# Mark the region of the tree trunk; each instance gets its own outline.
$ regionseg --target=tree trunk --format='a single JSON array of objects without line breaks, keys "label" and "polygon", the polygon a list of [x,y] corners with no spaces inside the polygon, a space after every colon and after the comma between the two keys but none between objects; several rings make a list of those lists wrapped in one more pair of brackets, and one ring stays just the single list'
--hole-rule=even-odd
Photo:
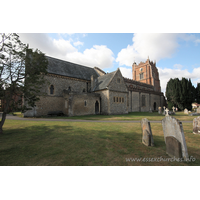
[{"label": "tree trunk", "polygon": [[3,129],[2,128],[4,124],[6,117],[6,112],[3,112],[1,121],[0,122],[0,134],[3,134]]}]

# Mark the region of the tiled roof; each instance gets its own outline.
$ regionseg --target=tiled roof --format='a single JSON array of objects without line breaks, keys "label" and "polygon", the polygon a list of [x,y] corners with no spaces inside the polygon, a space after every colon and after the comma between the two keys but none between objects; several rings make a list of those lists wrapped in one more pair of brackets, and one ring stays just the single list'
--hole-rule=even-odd
[{"label": "tiled roof", "polygon": [[91,80],[91,76],[97,77],[98,76],[95,70],[92,68],[77,64],[66,61],[65,61],[47,56],[46,57],[48,61],[48,67],[47,71],[48,73],[60,75],[70,77],[87,80]]},{"label": "tiled roof", "polygon": [[116,71],[109,73],[104,75],[97,78],[95,83],[96,87],[95,86],[94,91],[103,90],[101,89],[106,89],[106,88],[111,80],[114,76],[116,72]]}]

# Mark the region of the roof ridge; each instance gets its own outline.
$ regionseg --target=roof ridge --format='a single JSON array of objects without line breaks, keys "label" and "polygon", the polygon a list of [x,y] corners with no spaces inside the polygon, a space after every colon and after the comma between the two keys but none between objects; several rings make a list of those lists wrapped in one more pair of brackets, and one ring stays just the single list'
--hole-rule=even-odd
[{"label": "roof ridge", "polygon": [[110,80],[107,86],[108,88],[108,86],[112,80],[119,69],[119,68],[115,71],[114,71],[113,75]]},{"label": "roof ridge", "polygon": [[79,65],[79,66],[88,68],[93,69],[93,67],[90,67],[83,65],[75,63],[61,59],[52,57],[50,56],[46,56],[45,54],[45,57],[47,57],[58,60],[64,62],[66,62],[72,64]]}]

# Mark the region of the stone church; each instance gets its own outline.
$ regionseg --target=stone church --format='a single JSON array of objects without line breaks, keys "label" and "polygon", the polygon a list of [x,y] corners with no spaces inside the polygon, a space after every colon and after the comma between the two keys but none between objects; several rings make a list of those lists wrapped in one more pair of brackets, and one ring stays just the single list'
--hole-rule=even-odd
[{"label": "stone church", "polygon": [[52,114],[62,114],[69,116],[89,115],[102,114],[108,115],[113,114],[126,114],[129,112],[141,112],[156,111],[160,106],[162,107],[165,103],[165,98],[161,90],[158,70],[157,70],[155,62],[151,62],[148,58],[146,62],[140,62],[138,65],[134,62],[132,66],[132,75],[133,79],[128,79],[123,77],[119,68],[115,72],[107,73],[97,67],[92,68],[69,62],[46,56],[48,63],[48,74],[45,76],[46,84],[42,86],[40,98],[40,101],[36,102],[35,107],[23,114],[25,117],[42,116]]}]

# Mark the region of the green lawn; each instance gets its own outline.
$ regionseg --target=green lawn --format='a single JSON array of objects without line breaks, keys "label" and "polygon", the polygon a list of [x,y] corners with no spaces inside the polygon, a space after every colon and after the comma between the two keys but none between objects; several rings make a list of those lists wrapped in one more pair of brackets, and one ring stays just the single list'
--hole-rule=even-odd
[{"label": "green lawn", "polygon": [[[143,118],[145,117],[149,119],[151,121],[158,121],[162,120],[165,116],[160,114],[157,113],[159,112],[148,113],[150,112],[132,112],[127,114],[121,115],[89,115],[83,116],[65,117],[67,116],[60,117],[56,117],[54,116],[49,118],[53,118],[70,119],[74,119],[91,120],[127,120],[131,121],[132,120],[139,121]],[[181,121],[192,121],[196,116],[191,116],[187,115],[182,112],[176,112],[176,115],[172,115],[176,118]],[[43,116],[43,118],[47,118],[47,116]]]},{"label": "green lawn", "polygon": [[160,123],[151,123],[152,130],[155,144],[155,147],[146,147],[141,143],[142,131],[139,123],[107,123],[73,122],[33,121],[9,120],[7,119],[4,126],[4,134],[0,136],[0,165],[3,166],[58,166],[78,166],[82,165],[89,166],[105,166],[148,165],[171,165],[185,166],[196,165],[200,166],[200,135],[194,135],[192,132],[192,123],[184,123],[183,125],[189,156],[193,156],[197,160],[194,162],[173,162],[169,161],[155,162],[127,162],[126,158],[158,158],[162,156],[162,158],[169,158],[166,154],[165,144],[163,135],[162,126]]}]

